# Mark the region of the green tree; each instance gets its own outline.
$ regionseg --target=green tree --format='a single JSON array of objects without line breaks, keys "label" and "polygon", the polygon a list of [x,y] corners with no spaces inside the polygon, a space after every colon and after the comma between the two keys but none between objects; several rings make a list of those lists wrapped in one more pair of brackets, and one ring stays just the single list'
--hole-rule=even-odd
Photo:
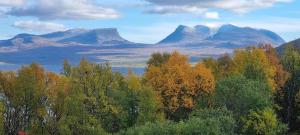
[{"label": "green tree", "polygon": [[299,51],[291,46],[287,46],[285,49],[283,56],[281,61],[284,67],[284,69],[290,73],[290,77],[286,83],[285,87],[284,88],[284,114],[284,121],[288,124],[291,129],[293,129],[295,128],[297,124],[296,125],[297,118],[296,113],[297,107],[295,103],[296,94],[297,94],[300,88],[300,82],[299,84],[300,78],[299,79],[300,71],[300,55]]},{"label": "green tree", "polygon": [[5,134],[5,128],[4,130],[5,126],[5,120],[4,116],[5,112],[5,107],[3,101],[1,101],[0,104],[0,134]]},{"label": "green tree", "polygon": [[139,114],[137,120],[137,124],[140,125],[142,125],[148,122],[160,122],[164,121],[164,118],[163,105],[160,98],[158,97],[156,92],[151,88],[147,86],[143,86],[143,87],[140,92],[138,97],[139,103],[139,108],[138,106]]},{"label": "green tree", "polygon": [[178,122],[173,122],[167,121],[165,122],[147,123],[144,125],[133,127],[119,133],[121,135],[234,135],[235,121],[232,117],[231,113],[228,111],[222,109],[212,110],[214,109],[211,109],[207,110],[203,110],[197,113],[190,117],[190,119]]},{"label": "green tree", "polygon": [[229,55],[230,54],[225,54],[217,59],[211,58],[209,58],[203,59],[203,62],[207,68],[211,69],[212,73],[213,73],[216,80],[223,79],[221,78],[227,77],[233,74],[234,74],[235,67],[234,63],[235,64],[232,59]]},{"label": "green tree", "polygon": [[170,54],[168,53],[162,53],[164,54],[158,53],[153,53],[147,63],[147,69],[151,66],[153,66],[158,67],[167,62],[170,56]]},{"label": "green tree", "polygon": [[244,122],[242,129],[243,133],[247,134],[266,135],[280,135],[285,133],[287,129],[286,125],[282,124],[277,118],[276,114],[273,110],[273,109],[268,107],[261,110],[253,111],[252,109],[249,114],[246,116],[242,118],[243,124]]},{"label": "green tree", "polygon": [[61,74],[67,77],[69,77],[71,74],[72,67],[71,66],[67,60],[64,60],[63,64],[63,68],[61,72]]},{"label": "green tree", "polygon": [[236,119],[240,128],[241,124],[241,117],[247,115],[251,109],[262,109],[266,107],[272,107],[273,103],[272,102],[271,90],[267,84],[263,82],[259,81],[250,80],[242,76],[233,76],[221,80],[217,82],[215,97],[215,101],[217,106],[224,106],[229,110],[233,112],[234,116]]},{"label": "green tree", "polygon": [[94,64],[89,63],[87,60],[83,59],[77,67],[73,67],[70,78],[71,83],[70,86],[70,93],[66,100],[66,114],[64,118],[64,121],[62,130],[71,134],[97,134],[101,133],[102,128],[109,132],[117,132],[120,128],[120,120],[118,116],[119,109],[110,103],[110,99],[107,95],[111,89],[113,76],[110,66],[107,64],[100,65]]},{"label": "green tree", "polygon": [[128,74],[125,78],[121,75],[117,75],[115,85],[116,85],[113,89],[111,94],[110,94],[117,103],[122,109],[120,114],[122,119],[123,127],[123,128],[127,128],[137,124],[141,125],[147,122],[152,122],[159,121],[163,120],[163,113],[161,103],[155,92],[149,87],[141,83],[141,81],[139,77],[135,75],[132,71],[129,70]]}]

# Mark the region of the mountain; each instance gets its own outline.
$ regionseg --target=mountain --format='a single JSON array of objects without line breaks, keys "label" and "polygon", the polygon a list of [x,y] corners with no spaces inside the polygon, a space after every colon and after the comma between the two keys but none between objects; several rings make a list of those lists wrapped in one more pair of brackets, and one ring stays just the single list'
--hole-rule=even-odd
[{"label": "mountain", "polygon": [[178,26],[174,32],[158,43],[158,44],[162,44],[179,43],[187,43],[198,42],[209,37],[210,35],[210,30],[208,27],[200,25],[198,25],[192,28],[187,26],[181,25],[179,26]]},{"label": "mountain", "polygon": [[272,44],[273,46],[277,46],[286,42],[283,39],[275,33],[271,31],[263,29],[256,29],[248,27],[240,27],[229,24],[227,24],[220,27],[216,32],[217,33],[212,34],[212,30],[208,27],[199,25],[192,28],[185,26],[180,25],[177,29],[166,38],[159,42],[158,44],[170,44],[174,43],[178,44],[187,45],[191,44],[195,46],[196,45],[216,46],[228,48],[242,48],[247,46],[263,44]]},{"label": "mountain", "polygon": [[90,30],[82,29],[72,29],[70,30],[51,33],[46,34],[42,35],[24,34],[20,34],[10,39],[0,41],[0,47],[8,47],[21,49],[32,48],[47,46],[59,46],[80,45],[88,45],[103,46],[107,46],[125,44],[135,44],[121,37],[118,32],[117,29],[113,28],[104,28],[102,29],[94,29]]},{"label": "mountain", "polygon": [[285,47],[289,46],[289,45],[293,47],[295,47],[295,48],[300,50],[300,38],[295,40],[294,40],[284,44],[276,48],[277,52],[280,54],[282,54],[284,51]]},{"label": "mountain", "polygon": [[248,27],[239,27],[229,24],[228,24],[220,27],[216,34],[213,35],[209,40],[215,41],[230,42],[235,45],[237,46],[241,46],[242,47],[252,45],[267,44],[271,44],[275,46],[281,45],[282,44],[286,42],[279,36],[273,32],[268,30],[262,29],[256,29]]},{"label": "mountain", "polygon": [[232,25],[224,25],[216,29],[212,29],[206,26],[199,25],[192,27],[181,25],[180,24],[173,33],[157,44],[143,44],[131,42],[121,37],[116,28],[90,29],[73,29],[45,34],[40,35],[23,33],[7,40],[0,40],[0,70],[14,70],[21,66],[35,62],[39,63],[46,67],[47,70],[58,72],[60,71],[63,60],[67,59],[72,64],[77,64],[83,57],[93,62],[100,63],[109,61],[114,67],[124,68],[125,67],[144,67],[150,55],[155,52],[171,52],[176,50],[181,52],[190,56],[190,60],[194,62],[198,61],[203,58],[212,57],[217,57],[225,53],[232,53],[234,48],[241,48],[250,45],[256,45],[260,43],[271,43],[277,45],[285,42],[278,35],[271,31],[260,29],[255,29],[247,27],[240,27]]},{"label": "mountain", "polygon": [[95,44],[109,45],[114,44],[127,44],[132,43],[122,38],[119,34],[116,28],[107,28],[105,29],[97,29],[86,31],[71,37],[60,40],[57,42],[64,43],[71,43],[86,44],[90,44],[88,45]]}]

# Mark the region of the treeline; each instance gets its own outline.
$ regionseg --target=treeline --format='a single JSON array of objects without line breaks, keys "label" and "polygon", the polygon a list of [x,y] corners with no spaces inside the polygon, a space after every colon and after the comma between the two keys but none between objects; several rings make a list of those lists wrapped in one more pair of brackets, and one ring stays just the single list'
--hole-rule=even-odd
[{"label": "treeline", "polygon": [[300,52],[292,47],[286,48],[284,53],[280,57],[270,45],[265,45],[258,48],[254,47],[243,49],[238,49],[231,55],[225,55],[217,59],[207,58],[195,64],[190,64],[188,57],[177,52],[169,53],[154,53],[149,60],[143,76],[137,76],[131,71],[125,76],[111,70],[110,64],[99,64],[91,63],[84,59],[76,66],[72,66],[65,60],[61,74],[54,73],[45,71],[40,65],[36,64],[21,67],[17,72],[0,72],[0,134],[14,135],[19,134],[40,135],[103,135],[107,134],[134,135],[230,135],[238,134],[253,135],[266,135],[299,134],[300,124]]}]

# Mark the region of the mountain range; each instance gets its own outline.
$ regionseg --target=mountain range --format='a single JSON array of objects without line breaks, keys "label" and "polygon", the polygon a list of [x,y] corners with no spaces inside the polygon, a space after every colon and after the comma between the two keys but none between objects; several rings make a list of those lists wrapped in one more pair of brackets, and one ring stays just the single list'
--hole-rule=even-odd
[{"label": "mountain range", "polygon": [[133,44],[133,43],[126,40],[120,36],[116,28],[105,28],[103,29],[94,29],[90,30],[82,29],[73,29],[65,31],[61,31],[42,35],[24,34],[19,34],[12,38],[7,40],[4,40],[0,41],[0,47],[10,47],[13,49],[17,48],[18,49],[24,49],[41,47],[50,46],[59,46],[82,45],[89,45],[87,46],[96,45],[109,46],[123,44]]},{"label": "mountain range", "polygon": [[[190,27],[182,25],[178,26],[174,32],[161,41],[157,43],[161,45],[165,44],[184,45],[197,45],[216,46],[228,48],[239,48],[252,45],[267,44],[271,44],[275,46],[281,45],[285,42],[280,36],[273,32],[268,30],[262,29],[256,29],[248,27],[240,27],[228,24],[222,26],[214,33],[212,29],[206,26],[202,25],[198,25],[194,27]],[[120,36],[118,31],[114,28],[105,28],[101,29],[94,29],[90,30],[82,29],[73,29],[65,31],[61,31],[42,35],[24,34],[20,34],[10,39],[6,40],[0,40],[0,47],[8,47],[21,49],[24,48],[32,48],[48,46],[60,46],[81,45],[110,46],[126,44],[136,44],[125,39]]]},{"label": "mountain range", "polygon": [[216,32],[210,28],[206,26],[200,25],[193,27],[184,26],[182,25],[178,26],[176,30],[167,37],[157,44],[175,44],[188,45],[192,44],[201,45],[213,45],[221,47],[230,48],[242,48],[248,46],[263,44],[271,44],[275,46],[278,46],[286,42],[281,37],[273,32],[268,30],[262,29],[256,29],[248,27],[240,27],[229,24],[226,24],[215,30]]},{"label": "mountain range", "polygon": [[29,64],[33,62],[37,62],[47,66],[57,66],[59,67],[64,59],[68,59],[72,63],[78,63],[79,60],[84,57],[95,62],[102,62],[109,61],[113,66],[120,67],[143,67],[151,53],[156,52],[170,52],[176,50],[180,51],[185,54],[189,55],[192,61],[197,61],[203,57],[216,56],[226,53],[231,53],[236,48],[243,48],[251,45],[267,44],[271,44],[275,47],[285,43],[285,41],[278,35],[271,31],[263,29],[258,29],[247,27],[240,27],[229,24],[226,24],[216,29],[201,25],[190,27],[182,25],[178,26],[175,31],[159,42],[155,44],[147,44],[131,42],[120,36],[119,32],[114,28],[93,29],[89,30],[85,29],[74,29],[39,35],[29,34],[19,34],[10,39],[4,40],[0,40],[0,69],[11,69],[4,66],[19,66],[25,64]]}]

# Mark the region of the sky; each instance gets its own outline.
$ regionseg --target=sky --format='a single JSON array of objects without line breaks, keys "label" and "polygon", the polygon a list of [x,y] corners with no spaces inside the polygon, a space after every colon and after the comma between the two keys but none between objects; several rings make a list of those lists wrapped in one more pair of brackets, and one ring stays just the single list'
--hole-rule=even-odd
[{"label": "sky", "polygon": [[0,39],[7,39],[21,33],[42,34],[57,31],[61,31],[76,28],[92,29],[99,28],[117,28],[121,36],[130,41],[142,43],[154,43],[158,42],[175,30],[178,25],[185,25],[189,26],[202,25],[206,25],[210,27],[216,28],[223,24],[231,24],[243,27],[261,28],[270,30],[278,34],[287,41],[295,40],[300,37],[300,0],[0,0]]}]

